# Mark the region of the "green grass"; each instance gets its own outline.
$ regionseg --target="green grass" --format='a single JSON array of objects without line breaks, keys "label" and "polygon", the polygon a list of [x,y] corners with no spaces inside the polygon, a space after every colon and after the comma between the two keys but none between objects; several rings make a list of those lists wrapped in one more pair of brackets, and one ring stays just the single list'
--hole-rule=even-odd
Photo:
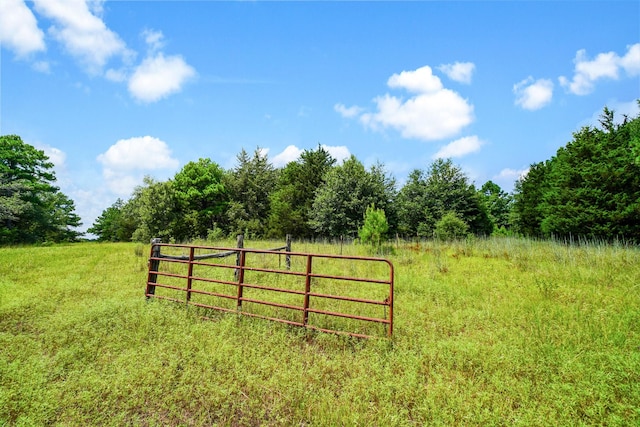
[{"label": "green grass", "polygon": [[[390,257],[396,268],[394,339],[365,340],[312,332],[268,321],[217,313],[207,322],[181,304],[144,300],[148,245],[88,243],[64,246],[0,248],[0,425],[328,425],[640,425],[640,250],[633,248],[595,244],[568,247],[557,243],[510,239],[492,239],[448,244],[432,242],[394,246]],[[294,243],[294,251],[367,255],[366,247]],[[248,247],[270,247],[274,242],[244,243]]]}]

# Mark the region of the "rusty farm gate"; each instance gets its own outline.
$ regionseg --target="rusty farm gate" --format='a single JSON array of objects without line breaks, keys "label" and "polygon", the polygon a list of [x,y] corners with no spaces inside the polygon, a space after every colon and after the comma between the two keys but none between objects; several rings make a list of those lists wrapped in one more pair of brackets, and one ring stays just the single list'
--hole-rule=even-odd
[{"label": "rusty farm gate", "polygon": [[393,331],[394,270],[392,262],[382,258],[291,252],[290,246],[269,250],[170,244],[153,241],[145,294],[147,298],[157,298],[185,304],[189,307],[197,307],[204,317],[210,317],[212,310],[237,313],[317,330],[360,337],[391,336]]}]

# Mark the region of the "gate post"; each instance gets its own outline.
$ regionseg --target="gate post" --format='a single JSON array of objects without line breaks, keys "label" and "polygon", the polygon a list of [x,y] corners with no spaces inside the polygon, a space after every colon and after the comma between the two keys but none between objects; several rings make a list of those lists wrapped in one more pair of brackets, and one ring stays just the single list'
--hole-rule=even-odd
[{"label": "gate post", "polygon": [[[150,297],[150,296],[155,294],[155,285],[153,285],[157,280],[157,274],[154,274],[158,271],[159,265],[159,260],[153,259],[149,259],[149,266],[147,284],[145,295],[146,295],[147,301]],[[150,258],[159,258],[161,253],[161,246],[159,245],[163,241],[159,238],[151,239],[151,249]]]},{"label": "gate post", "polygon": [[[244,235],[242,234],[238,234],[237,237],[237,243],[236,247],[239,249],[243,249],[243,245]],[[241,260],[241,251],[237,251],[236,258],[236,266],[240,266]],[[236,280],[238,279],[239,271],[239,269],[235,269],[234,276]]]},{"label": "gate post", "polygon": [[291,235],[287,233],[286,238],[286,248],[285,250],[287,253],[285,256],[285,262],[286,270],[290,270],[291,268],[291,257],[288,253],[290,252],[291,252]]},{"label": "gate post", "polygon": [[310,295],[309,294],[311,290],[311,283],[312,261],[312,255],[308,254],[307,257],[306,273],[305,282],[304,304],[303,309],[303,326],[307,326],[308,323],[309,311],[308,312],[310,302],[309,299]]}]

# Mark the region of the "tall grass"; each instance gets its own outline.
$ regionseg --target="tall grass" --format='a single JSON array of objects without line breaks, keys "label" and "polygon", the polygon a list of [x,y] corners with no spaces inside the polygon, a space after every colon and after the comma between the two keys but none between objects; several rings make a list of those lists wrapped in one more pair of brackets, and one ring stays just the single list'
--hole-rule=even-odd
[{"label": "tall grass", "polygon": [[[394,244],[390,258],[396,268],[394,339],[364,340],[312,332],[262,320],[215,313],[212,321],[203,321],[195,310],[162,301],[144,301],[148,246],[129,244],[91,244],[0,249],[0,425],[423,425],[638,425],[640,416],[640,253],[636,248],[595,243],[575,245],[514,239],[482,239],[447,244],[429,241],[409,244]],[[294,251],[369,255],[365,246],[294,243]],[[273,242],[244,242],[247,247],[274,247]]]}]

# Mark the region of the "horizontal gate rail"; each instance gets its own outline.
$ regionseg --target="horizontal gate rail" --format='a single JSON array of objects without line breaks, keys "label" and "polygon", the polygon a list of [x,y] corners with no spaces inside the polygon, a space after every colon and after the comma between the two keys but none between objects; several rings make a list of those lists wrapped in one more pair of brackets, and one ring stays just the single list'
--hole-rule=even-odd
[{"label": "horizontal gate rail", "polygon": [[[359,337],[371,337],[371,335],[318,325],[311,321],[310,314],[381,324],[385,326],[387,336],[392,337],[393,324],[394,270],[392,262],[382,258],[280,251],[291,247],[268,249],[228,248],[192,245],[169,244],[152,241],[145,295],[147,299],[154,298],[187,304],[191,306],[261,318],[324,332],[343,334]],[[372,264],[382,265],[376,277],[360,277],[314,272],[314,260],[328,260],[346,267],[355,262],[365,262],[368,271],[373,271]],[[297,288],[278,287],[262,283],[251,283],[245,279],[248,273],[260,278],[264,274],[288,277],[297,284]],[[370,316],[368,312],[351,313],[333,310],[331,305],[342,302],[362,307],[384,307],[384,317]],[[248,263],[247,258],[265,260],[274,255],[287,255],[286,270]],[[253,312],[243,308],[243,303],[288,310],[288,318]],[[383,299],[372,299],[360,293],[365,292],[358,284],[369,284],[378,290],[377,284],[383,286],[382,291],[375,291],[376,295],[383,295]],[[235,301],[235,309],[201,300],[208,297]],[[208,262],[204,260],[227,257],[236,254],[236,262],[226,264]],[[291,259],[301,260],[302,267],[298,270],[290,271]],[[302,305],[296,305],[286,298],[286,293],[294,298],[303,298]],[[322,288],[324,282],[339,288],[327,293]],[[167,289],[172,295],[156,294],[156,288]],[[184,251],[179,256],[161,252],[166,251]],[[347,291],[355,290],[359,295],[341,294],[343,289]],[[233,279],[219,278],[227,270]],[[275,296],[276,300],[260,298],[265,295]],[[195,251],[206,251],[211,253],[197,255]],[[298,313],[299,320],[293,319],[293,313]],[[278,300],[276,295],[283,295],[284,300]],[[230,293],[225,293],[221,290],[227,289]],[[178,295],[184,291],[184,298]],[[207,284],[212,286],[204,290]],[[199,274],[194,274],[195,267]],[[318,306],[319,301],[326,301]]]}]

